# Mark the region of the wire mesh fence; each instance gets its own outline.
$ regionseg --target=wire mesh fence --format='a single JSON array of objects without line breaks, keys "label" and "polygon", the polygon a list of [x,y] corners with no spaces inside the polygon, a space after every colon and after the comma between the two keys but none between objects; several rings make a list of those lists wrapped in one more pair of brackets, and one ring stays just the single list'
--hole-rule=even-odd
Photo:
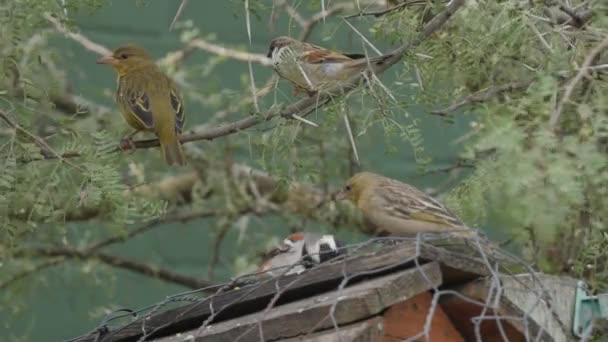
[{"label": "wire mesh fence", "polygon": [[[431,293],[424,321],[416,326],[417,332],[395,339],[409,341],[432,341],[439,311],[446,312],[459,334],[469,340],[483,341],[490,333],[504,341],[549,341],[568,340],[569,330],[564,310],[556,305],[556,285],[571,288],[572,282],[565,280],[561,285],[534,271],[527,262],[489,243],[483,238],[455,238],[447,234],[420,234],[413,238],[391,237],[376,238],[360,243],[337,247],[341,251],[328,261],[317,263],[306,255],[295,263],[236,277],[225,283],[171,295],[156,303],[138,310],[119,310],[103,320],[95,330],[69,341],[139,341],[160,339],[202,341],[207,340],[272,341],[295,337],[311,339],[320,333],[333,334],[333,341],[351,341],[345,331],[359,322],[384,315],[388,308],[422,293]],[[367,309],[359,310],[362,302]],[[404,315],[400,320],[408,321]]]}]

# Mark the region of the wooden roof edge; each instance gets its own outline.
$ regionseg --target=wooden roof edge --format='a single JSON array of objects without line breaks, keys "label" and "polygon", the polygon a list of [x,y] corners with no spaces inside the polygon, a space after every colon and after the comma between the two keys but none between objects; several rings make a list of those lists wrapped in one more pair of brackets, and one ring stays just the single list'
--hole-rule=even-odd
[{"label": "wooden roof edge", "polygon": [[275,340],[292,338],[298,336],[310,335],[315,332],[344,326],[356,322],[367,320],[376,316],[392,305],[415,296],[424,291],[436,288],[441,285],[442,281],[440,268],[438,262],[431,262],[418,267],[400,271],[386,275],[339,290],[334,290],[255,313],[214,324],[201,329],[195,329],[154,340],[158,342],[168,342],[189,341],[193,342],[214,341],[242,341],[257,340],[260,336],[259,326],[263,327],[263,340]]},{"label": "wooden roof edge", "polygon": [[[451,289],[486,306],[497,300],[500,305],[498,315],[508,317],[518,317],[522,320],[510,320],[510,324],[523,335],[542,340],[561,341],[565,342],[576,339],[572,334],[572,327],[577,280],[570,277],[548,275],[540,273],[514,275],[501,275],[499,286],[494,279],[485,277],[452,287]],[[446,296],[439,301],[445,305],[449,302],[460,300],[453,296]]]},{"label": "wooden roof edge", "polygon": [[[211,296],[198,302],[144,317],[102,336],[101,341],[126,341],[137,340],[142,334],[141,320],[146,319],[146,332],[163,336],[180,331],[185,331],[198,326],[215,311],[214,319],[225,320],[252,313],[263,309],[269,300],[274,297],[277,288],[290,287],[283,292],[281,300],[287,302],[311,296],[331,289],[340,284],[345,276],[349,278],[350,285],[360,280],[384,275],[401,270],[419,267],[430,262],[437,261],[441,268],[444,282],[456,283],[473,279],[489,274],[488,266],[483,260],[446,249],[432,246],[426,242],[420,243],[416,240],[407,240],[395,245],[389,245],[382,249],[359,255],[346,256],[346,260],[337,260],[321,264],[307,270],[303,273],[263,280],[259,283]],[[98,336],[93,334],[77,341],[95,341]],[[218,310],[223,312],[217,316]]]}]

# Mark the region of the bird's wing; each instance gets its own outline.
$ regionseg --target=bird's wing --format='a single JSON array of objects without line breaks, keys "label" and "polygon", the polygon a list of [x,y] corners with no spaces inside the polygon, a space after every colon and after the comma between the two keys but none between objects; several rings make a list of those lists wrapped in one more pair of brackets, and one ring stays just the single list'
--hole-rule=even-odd
[{"label": "bird's wing", "polygon": [[376,196],[381,197],[385,208],[392,215],[404,219],[421,221],[435,223],[455,227],[466,227],[462,221],[452,213],[441,203],[419,190],[404,183],[391,181],[390,183],[382,187]]},{"label": "bird's wing", "polygon": [[146,128],[151,130],[154,126],[154,121],[149,98],[145,91],[129,91],[123,88],[122,82],[119,82],[119,86],[117,92],[117,100],[124,108],[132,113],[134,118],[142,124]]},{"label": "bird's wing", "polygon": [[343,62],[347,61],[351,61],[355,59],[364,57],[364,55],[352,54],[344,54],[326,49],[312,44],[307,44],[307,48],[300,58],[304,62],[312,64],[331,63]]},{"label": "bird's wing", "polygon": [[176,128],[177,132],[181,134],[185,121],[185,117],[183,109],[183,102],[181,98],[177,92],[173,88],[170,94],[171,104],[176,116]]}]

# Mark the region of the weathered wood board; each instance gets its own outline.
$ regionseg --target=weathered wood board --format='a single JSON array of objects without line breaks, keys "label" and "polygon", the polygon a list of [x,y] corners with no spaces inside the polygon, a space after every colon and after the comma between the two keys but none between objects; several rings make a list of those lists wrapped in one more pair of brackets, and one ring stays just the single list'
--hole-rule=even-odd
[{"label": "weathered wood board", "polygon": [[[345,259],[339,259],[318,265],[300,274],[294,274],[260,281],[255,284],[216,294],[195,303],[157,313],[151,316],[145,316],[123,327],[101,336],[100,341],[136,341],[145,335],[146,339],[163,337],[197,328],[206,320],[210,320],[212,324],[255,313],[264,309],[274,299],[277,305],[285,304],[336,289],[347,278],[349,287],[361,282],[402,270],[418,267],[429,262],[437,261],[440,266],[444,285],[458,284],[489,274],[488,265],[479,259],[425,243],[419,244],[414,239],[397,244],[388,244],[377,250],[347,256]],[[95,341],[97,336],[90,335],[78,341]]]},{"label": "weathered wood board", "polygon": [[[526,340],[565,342],[575,340],[571,333],[572,319],[576,286],[576,280],[571,278],[551,276],[539,274],[523,274],[515,276],[500,276],[500,286],[486,278],[453,288],[457,292],[480,303],[473,303],[453,295],[447,295],[440,298],[440,302],[446,312],[467,340],[471,339],[475,340],[476,330],[484,337],[484,341],[503,341],[505,336],[511,341],[528,341]],[[485,315],[485,319],[477,328],[472,322],[476,317]],[[483,307],[489,307],[484,314]],[[499,306],[496,310],[489,308]]]},{"label": "weathered wood board", "polygon": [[442,281],[439,264],[435,262],[431,262],[420,267],[409,269],[380,277],[348,287],[340,291],[333,291],[272,308],[267,311],[248,315],[209,326],[204,329],[195,329],[172,336],[155,340],[159,342],[171,342],[186,341],[193,342],[214,341],[223,342],[265,340],[275,340],[305,335],[319,330],[332,329],[354,322],[360,321],[377,315],[389,307],[440,285]]},{"label": "weathered wood board", "polygon": [[334,329],[330,329],[307,336],[303,336],[286,339],[278,340],[278,342],[303,342],[301,341],[312,342],[379,342],[384,340],[384,335],[382,319],[383,318],[377,317],[371,319],[342,327],[337,331]]}]

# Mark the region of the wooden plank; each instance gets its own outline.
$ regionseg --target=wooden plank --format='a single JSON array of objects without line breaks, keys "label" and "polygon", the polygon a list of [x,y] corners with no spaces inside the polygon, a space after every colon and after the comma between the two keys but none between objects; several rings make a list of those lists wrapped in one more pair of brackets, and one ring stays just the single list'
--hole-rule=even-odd
[{"label": "wooden plank", "polygon": [[342,342],[346,341],[353,342],[377,342],[382,341],[383,333],[383,325],[381,317],[374,317],[374,318],[361,322],[354,323],[350,325],[342,327],[337,332],[335,329],[331,329],[316,333],[306,337],[296,337],[277,341],[279,342],[298,342],[302,341],[311,342]]},{"label": "wooden plank", "polygon": [[[281,299],[278,304],[312,296],[327,291],[335,289],[345,276],[350,277],[352,283],[373,275],[385,274],[400,269],[405,269],[412,266],[412,260],[416,258],[416,247],[411,245],[397,245],[343,260],[338,260],[319,265],[301,274],[295,274],[270,280],[210,297],[203,301],[163,312],[150,317],[146,317],[133,322],[104,336],[102,341],[136,341],[143,335],[142,328],[142,320],[145,319],[146,333],[154,332],[147,338],[165,336],[199,327],[212,313],[220,311],[214,318],[213,323],[252,313],[264,309],[276,293],[277,289],[289,288],[281,294]],[[90,336],[80,341],[94,341],[96,336]]]},{"label": "wooden plank", "polygon": [[[516,276],[501,276],[501,283],[502,295],[499,302],[501,307],[497,310],[488,310],[484,315],[493,316],[511,317],[515,319],[501,319],[503,332],[507,335],[510,341],[526,341],[530,339],[542,341],[552,341],[563,342],[575,340],[570,332],[571,327],[576,280],[564,277],[557,277],[539,274],[525,274]],[[479,315],[483,306],[465,301],[455,296],[444,296],[439,300],[446,312],[466,338],[475,338],[474,326],[470,319]],[[453,289],[469,298],[485,303],[493,287],[489,280],[485,278]],[[502,334],[495,319],[490,318],[480,325],[480,331],[485,341],[503,341]],[[541,293],[545,293],[546,298],[542,298]]]},{"label": "wooden plank", "polygon": [[[541,327],[557,342],[565,342],[577,339],[571,334],[572,328],[577,280],[573,278],[562,276],[556,276],[540,274],[523,274],[515,277],[502,277],[502,284],[505,291],[505,295],[513,305],[514,305],[522,312],[527,312],[536,323]],[[539,293],[545,293],[547,297],[544,301],[539,298]],[[524,327],[518,327],[522,332]]]},{"label": "wooden plank", "polygon": [[441,245],[442,241],[434,241],[432,240],[423,244],[420,249],[420,256],[422,260],[430,260],[440,262],[444,281],[443,285],[447,286],[464,283],[479,278],[479,276],[484,276],[491,275],[487,265],[480,257],[472,256],[477,253],[477,247],[473,246],[468,246],[461,242],[453,242],[447,245]]},{"label": "wooden plank", "polygon": [[[440,305],[432,302],[432,295],[428,290],[405,301],[396,304],[390,307],[384,314],[384,342],[394,342],[406,340],[416,341],[453,342],[464,342],[464,340],[445,313]],[[429,310],[433,310],[430,318],[428,335],[419,335],[424,332],[429,316]]]},{"label": "wooden plank", "polygon": [[[273,308],[266,313],[260,312],[235,319],[219,323],[200,331],[196,329],[168,338],[159,339],[158,342],[166,342],[189,341],[193,342],[216,341],[222,342],[262,340],[273,340],[304,335],[315,331],[334,328],[335,324],[339,326],[363,320],[379,314],[391,305],[413,297],[420,293],[440,285],[442,280],[439,265],[435,261],[419,267],[406,270],[380,277],[348,287],[341,291],[333,291]],[[333,321],[329,314],[334,306]]]},{"label": "wooden plank", "polygon": [[[449,275],[448,279],[443,278],[448,284],[471,280],[488,273],[485,264],[479,260],[462,254],[424,244],[417,248],[415,239],[395,245],[382,246],[380,250],[348,257],[344,260],[335,260],[312,268],[301,274],[295,274],[278,278],[218,294],[205,299],[200,302],[161,312],[150,317],[143,317],[103,336],[103,341],[137,341],[143,334],[142,323],[145,319],[145,331],[148,338],[166,336],[198,327],[215,312],[211,323],[219,322],[263,310],[273,297],[279,287],[283,291],[277,304],[283,304],[335,289],[345,277],[349,277],[349,286],[362,280],[383,275],[415,266],[414,259],[421,263],[437,260],[442,264],[442,271]],[[96,336],[90,335],[79,341],[95,341]]]}]

